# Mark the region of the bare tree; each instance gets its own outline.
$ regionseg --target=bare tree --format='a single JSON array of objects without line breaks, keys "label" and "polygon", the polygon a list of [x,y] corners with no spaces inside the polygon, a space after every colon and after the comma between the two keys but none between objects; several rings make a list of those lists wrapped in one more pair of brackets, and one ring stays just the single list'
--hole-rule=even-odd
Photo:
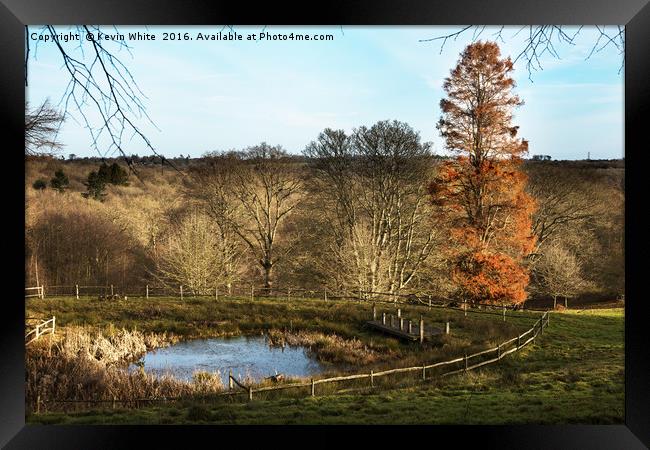
[{"label": "bare tree", "polygon": [[328,271],[339,288],[398,293],[412,282],[433,249],[435,230],[431,223],[426,194],[426,181],[432,167],[430,145],[421,143],[419,136],[406,123],[382,121],[369,128],[361,127],[355,130],[352,136],[348,136],[341,130],[327,129],[305,149],[305,155],[312,159],[311,191],[324,198],[332,213],[328,223],[329,233],[333,236],[330,251],[336,262]]},{"label": "bare tree", "polygon": [[136,243],[127,232],[111,219],[105,205],[85,200],[78,196],[62,195],[50,190],[35,197],[26,218],[30,218],[26,232],[29,237],[29,249],[38,265],[40,283],[44,285],[72,285],[77,284],[94,285],[119,284],[123,286],[136,281],[138,269],[142,262],[142,256]]},{"label": "bare tree", "polygon": [[182,207],[181,196],[177,189],[167,184],[158,184],[152,183],[146,191],[125,189],[119,195],[111,196],[107,203],[112,220],[132,235],[153,261],[157,261],[160,242],[170,224],[175,212]]},{"label": "bare tree", "polygon": [[161,247],[156,267],[156,276],[162,282],[175,288],[179,285],[185,286],[195,295],[204,295],[210,293],[215,286],[230,284],[232,273],[229,268],[238,255],[227,242],[222,241],[214,229],[214,225],[208,217],[195,210],[191,212],[180,220],[168,235]]},{"label": "bare tree", "polygon": [[239,153],[235,152],[214,155],[209,165],[194,170],[192,184],[197,196],[203,200],[224,236],[234,234],[247,246],[262,270],[265,289],[271,289],[273,282],[273,270],[292,250],[295,239],[283,239],[282,233],[283,227],[301,201],[302,181],[299,171],[293,164],[287,153],[279,146],[273,146],[263,143]]},{"label": "bare tree", "polygon": [[585,222],[593,218],[597,213],[602,200],[596,185],[578,170],[574,170],[569,174],[566,169],[544,164],[542,165],[530,165],[527,170],[529,179],[528,191],[537,200],[538,208],[533,217],[533,231],[537,237],[536,246],[532,256],[533,260],[545,242],[569,227]]},{"label": "bare tree", "polygon": [[550,295],[553,299],[555,309],[558,297],[563,297],[565,301],[565,307],[567,307],[567,299],[573,297],[583,289],[589,286],[589,283],[583,278],[581,265],[575,255],[565,249],[556,242],[546,246],[543,254],[535,265],[534,274],[538,290],[542,293]]},{"label": "bare tree", "polygon": [[25,154],[33,156],[55,154],[63,145],[56,140],[56,135],[65,117],[51,106],[46,99],[38,108],[30,110],[28,104],[25,105]]},{"label": "bare tree", "polygon": [[[235,152],[225,154],[216,154],[206,155],[206,163],[190,168],[190,177],[185,179],[186,198],[196,200],[204,206],[207,214],[213,221],[220,240],[240,256],[243,250],[239,245],[241,241],[235,230],[236,224],[237,205],[229,188],[235,180],[231,169],[239,163],[238,157]],[[239,270],[235,264],[230,264],[227,268],[230,274],[228,278],[234,280],[234,275]],[[225,283],[229,294],[232,292],[232,281]]]},{"label": "bare tree", "polygon": [[[561,60],[559,48],[563,46],[574,46],[577,39],[584,27],[580,26],[576,31],[566,31],[569,27],[561,25],[529,25],[518,27],[511,38],[523,33],[524,39],[523,46],[519,49],[512,63],[522,60],[525,64],[530,79],[532,79],[532,73],[543,68],[540,60],[544,55],[548,55]],[[596,25],[597,35],[585,59],[589,59],[595,54],[612,45],[621,54],[621,65],[619,69],[619,74],[624,66],[625,31],[623,26],[616,26],[612,27]],[[472,43],[485,34],[487,26],[468,25],[461,27],[457,31],[444,35],[436,36],[432,38],[421,39],[420,42],[426,42],[439,41],[441,54],[448,40],[455,40],[462,35],[471,34]],[[491,35],[490,39],[499,40],[505,43],[504,36],[505,26],[501,26],[498,30]]]}]

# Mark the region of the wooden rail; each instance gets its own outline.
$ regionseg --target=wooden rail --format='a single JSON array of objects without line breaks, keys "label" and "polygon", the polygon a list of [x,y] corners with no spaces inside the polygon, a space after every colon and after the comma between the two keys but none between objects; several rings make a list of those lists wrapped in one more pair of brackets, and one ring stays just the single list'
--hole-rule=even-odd
[{"label": "wooden rail", "polygon": [[[26,341],[26,345],[38,339],[49,331],[53,335],[55,334],[56,324],[56,317],[54,316],[48,320],[44,320],[37,324],[34,329],[28,332],[25,336]],[[31,339],[27,340],[29,337],[32,336]]]},{"label": "wooden rail", "polygon": [[[423,380],[427,380],[427,371],[446,366],[462,363],[462,367],[437,375],[444,377],[473,370],[483,366],[497,362],[506,356],[523,348],[536,339],[538,335],[543,334],[543,329],[549,325],[551,319],[548,310],[538,319],[530,329],[514,338],[507,340],[495,347],[446,361],[442,361],[418,366],[390,369],[378,372],[372,370],[368,373],[356,374],[320,379],[312,379],[307,382],[303,382],[255,387],[251,385],[246,385],[229,374],[229,391],[210,394],[207,398],[237,395],[246,393],[249,401],[253,401],[253,393],[311,387],[310,396],[316,396],[316,385],[353,380],[370,379],[370,387],[374,387],[375,378],[399,373],[420,372]],[[122,399],[80,400],[50,400],[51,403],[112,403],[114,408],[117,403],[139,406],[144,403],[161,402],[192,399],[199,400],[204,397],[181,397],[175,398]],[[54,333],[55,325],[55,316],[51,319],[40,323],[37,327],[39,336],[49,329],[40,329],[51,322],[51,332]],[[496,357],[470,364],[470,360],[483,356],[490,353],[496,353]],[[37,414],[40,410],[41,399],[38,395],[36,408]],[[26,338],[36,332],[36,328],[26,335]],[[523,338],[531,334],[533,335],[523,342]],[[233,390],[235,385],[242,390]],[[506,347],[515,344],[512,348],[506,349]]]},{"label": "wooden rail", "polygon": [[34,287],[26,287],[25,290],[25,298],[33,297],[44,298],[44,290],[43,286],[38,286]]},{"label": "wooden rail", "polygon": [[241,285],[227,289],[223,286],[215,286],[206,288],[200,293],[194,293],[189,291],[187,286],[160,286],[148,285],[118,287],[117,285],[55,285],[47,287],[56,295],[67,296],[75,296],[79,290],[79,295],[83,295],[82,290],[94,290],[94,292],[86,292],[86,296],[115,291],[131,297],[168,296],[212,297],[217,299],[221,296],[232,297],[274,297],[292,299],[300,298],[313,299],[345,299],[383,303],[417,304],[434,307],[455,307],[451,305],[468,305],[468,307],[483,307],[487,309],[509,310],[524,309],[514,305],[497,305],[485,302],[467,302],[439,298],[433,299],[432,295],[424,293],[414,293],[404,294],[376,291],[354,290],[335,291],[324,287],[311,289],[295,287],[274,288],[258,287],[251,285]]},{"label": "wooden rail", "polygon": [[[253,400],[253,393],[260,392],[311,386],[311,395],[315,397],[315,386],[321,384],[352,380],[365,379],[369,378],[371,387],[374,386],[374,378],[392,374],[418,371],[422,373],[422,379],[427,380],[427,370],[463,362],[462,368],[439,374],[442,377],[464,372],[497,362],[506,356],[521,349],[534,340],[549,324],[549,312],[544,312],[542,316],[534,323],[533,327],[520,335],[491,348],[472,354],[446,361],[438,362],[427,365],[391,369],[378,372],[372,370],[368,373],[358,374],[321,379],[312,379],[308,382],[287,384],[275,386],[268,386],[255,388],[251,385],[246,386],[233,377],[229,375],[236,385],[248,391],[249,400]],[[495,357],[472,364],[469,364],[471,360],[490,353],[496,353]],[[532,333],[531,337],[522,342],[523,338]],[[513,344],[516,346],[506,350],[506,347]]]}]

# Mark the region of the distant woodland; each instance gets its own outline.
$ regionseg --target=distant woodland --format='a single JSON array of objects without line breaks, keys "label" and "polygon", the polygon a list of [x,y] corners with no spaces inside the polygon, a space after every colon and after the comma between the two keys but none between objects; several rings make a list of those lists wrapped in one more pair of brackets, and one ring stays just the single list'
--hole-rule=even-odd
[{"label": "distant woodland", "polygon": [[[237,152],[205,154],[203,158],[176,158],[168,160],[133,157],[132,162],[138,173],[133,173],[122,160],[112,160],[26,156],[26,285],[94,285],[141,286],[146,283],[185,287],[198,295],[220,286],[224,291],[235,286],[326,288],[336,291],[366,291],[404,293],[428,293],[443,299],[460,295],[452,279],[446,249],[448,236],[435,213],[426,188],[446,159],[434,156],[405,123],[383,123],[397,129],[413,144],[403,146],[404,152],[378,151],[376,146],[355,145],[342,151],[344,137],[327,130],[299,156],[290,155],[280,148],[262,144]],[[528,259],[531,274],[528,294],[562,298],[589,295],[621,295],[624,291],[624,161],[544,161],[527,159],[522,166],[527,177],[527,190],[539,204],[532,221],[537,244]],[[370,141],[377,129],[361,127],[356,135]]]}]

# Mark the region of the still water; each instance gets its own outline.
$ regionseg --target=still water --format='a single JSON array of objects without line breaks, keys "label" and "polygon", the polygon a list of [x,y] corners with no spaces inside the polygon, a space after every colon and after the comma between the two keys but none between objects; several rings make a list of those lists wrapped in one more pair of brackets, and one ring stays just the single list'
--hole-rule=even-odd
[{"label": "still water", "polygon": [[[320,373],[324,370],[317,361],[309,356],[306,349],[302,347],[270,347],[265,336],[242,337],[200,339],[180,342],[171,346],[150,351],[140,360],[146,372],[158,375],[169,374],[183,380],[191,380],[194,373],[198,371],[216,372],[220,371],[224,385],[228,386],[228,375],[230,368],[237,380],[248,376],[258,381],[265,377],[281,373],[287,376],[306,377]],[[132,364],[128,370],[137,370],[138,365]]]}]

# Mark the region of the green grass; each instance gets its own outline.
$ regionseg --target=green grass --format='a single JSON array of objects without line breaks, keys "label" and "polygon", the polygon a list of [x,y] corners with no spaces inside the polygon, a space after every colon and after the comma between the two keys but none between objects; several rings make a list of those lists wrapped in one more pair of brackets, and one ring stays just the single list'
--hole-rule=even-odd
[{"label": "green grass", "polygon": [[[386,424],[415,423],[419,424],[624,423],[624,318],[622,309],[603,310],[566,311],[552,314],[550,326],[533,344],[495,364],[462,375],[400,385],[399,380],[381,387],[321,396],[309,397],[307,390],[288,396],[275,395],[251,402],[245,400],[185,401],[137,409],[96,410],[62,413],[47,413],[27,418],[32,423],[91,424],[183,424],[187,423],[236,424]],[[145,332],[170,325],[182,327],[177,321],[182,320],[188,337],[254,332],[265,328],[300,327],[322,331],[336,330],[340,335],[378,342],[381,348],[395,348],[401,357],[391,363],[393,367],[413,358],[417,350],[362,328],[369,311],[369,305],[315,301],[298,301],[291,303],[275,300],[229,300],[219,304],[205,300],[180,302],[172,299],[157,299],[161,303],[129,301],[118,305],[67,299],[46,299],[28,303],[28,314],[55,315],[62,325],[88,323],[104,326],[109,321],[120,327],[134,325]],[[530,320],[510,318],[505,324],[496,316],[475,315],[463,322],[462,315],[442,310],[415,309],[406,307],[406,315],[425,313],[425,320],[451,318],[452,333],[461,334],[466,342],[481,341],[469,329],[482,327],[492,336],[530,327]],[[154,317],[148,317],[146,311],[153,309],[158,311]]]},{"label": "green grass", "polygon": [[[88,298],[53,297],[42,299],[31,299],[27,305],[27,317],[50,317],[56,314],[57,326],[86,325],[102,328],[108,332],[117,328],[136,329],[145,332],[170,332],[187,339],[210,337],[259,334],[271,330],[302,331],[318,333],[335,334],[346,339],[357,339],[379,354],[381,359],[372,362],[374,369],[391,368],[397,365],[419,364],[444,360],[466,352],[478,351],[513,337],[530,327],[540,314],[516,313],[504,322],[499,314],[491,315],[469,313],[466,319],[461,311],[422,306],[401,306],[403,317],[417,321],[421,313],[427,325],[442,328],[448,319],[451,323],[451,336],[440,339],[436,339],[423,347],[416,343],[404,343],[395,338],[374,331],[364,323],[371,318],[372,306],[368,303],[296,299],[289,302],[283,298],[230,298],[217,301],[211,298],[193,298],[182,300],[175,298],[133,298],[129,300],[109,302]],[[323,364],[350,361],[350,355],[343,354],[346,348],[327,348],[317,355]],[[369,361],[358,360],[352,367],[332,367],[332,371],[353,371],[358,368],[368,366]],[[396,313],[395,304],[377,304],[377,313]]]}]

